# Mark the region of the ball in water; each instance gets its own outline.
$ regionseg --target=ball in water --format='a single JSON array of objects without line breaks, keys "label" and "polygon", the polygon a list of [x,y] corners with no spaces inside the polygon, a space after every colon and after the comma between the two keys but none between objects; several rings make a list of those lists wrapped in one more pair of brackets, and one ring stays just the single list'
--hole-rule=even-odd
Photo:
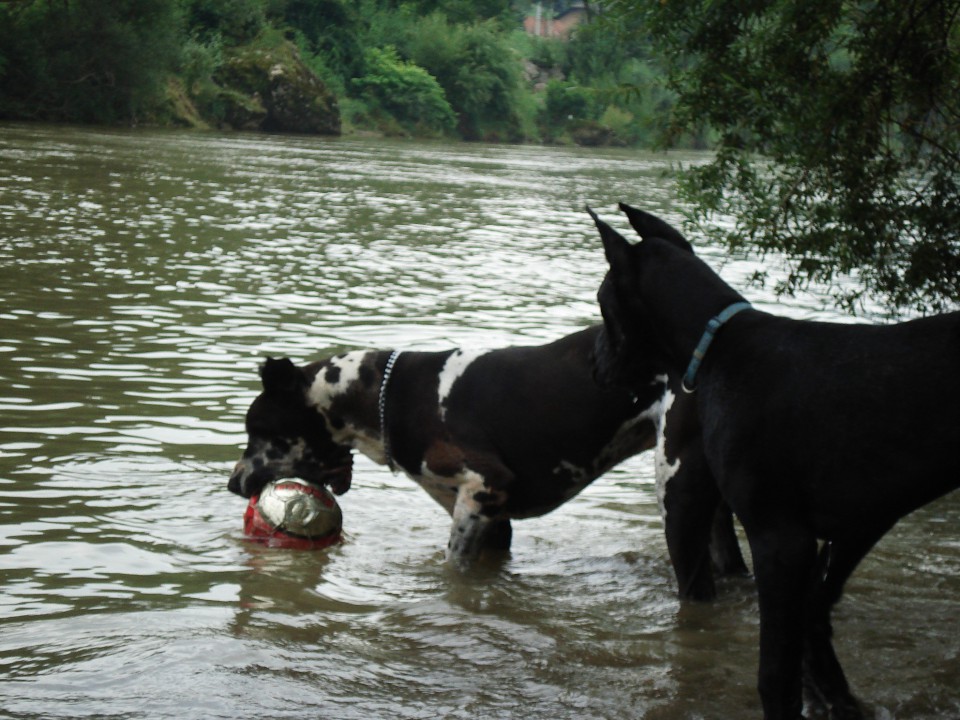
[{"label": "ball in water", "polygon": [[312,548],[325,547],[341,539],[342,512],[333,495],[324,487],[314,485],[298,479],[285,479],[268,483],[259,494],[251,499],[244,517],[244,530],[246,535],[275,547]]}]

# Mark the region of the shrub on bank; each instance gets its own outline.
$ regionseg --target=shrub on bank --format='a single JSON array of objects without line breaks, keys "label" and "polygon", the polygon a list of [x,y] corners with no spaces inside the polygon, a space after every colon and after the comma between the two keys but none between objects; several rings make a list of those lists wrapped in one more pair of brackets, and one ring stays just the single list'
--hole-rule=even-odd
[{"label": "shrub on bank", "polygon": [[455,115],[447,100],[443,89],[432,75],[414,63],[401,60],[394,48],[379,49],[375,48],[366,51],[367,74],[353,81],[352,88],[359,97],[367,102],[371,117],[379,123],[389,125],[390,118],[401,127],[416,135],[439,135],[452,131],[455,125]]}]

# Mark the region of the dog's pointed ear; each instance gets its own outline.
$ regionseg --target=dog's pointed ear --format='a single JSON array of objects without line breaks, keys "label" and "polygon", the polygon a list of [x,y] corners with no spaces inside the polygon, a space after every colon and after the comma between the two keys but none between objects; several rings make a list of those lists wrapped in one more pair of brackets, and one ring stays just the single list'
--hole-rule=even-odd
[{"label": "dog's pointed ear", "polygon": [[304,373],[288,358],[276,359],[268,357],[260,369],[260,374],[265,392],[273,393],[290,393],[302,387],[307,383]]},{"label": "dog's pointed ear", "polygon": [[642,238],[657,237],[668,241],[688,252],[693,252],[693,248],[687,239],[677,230],[667,222],[654,215],[620,202],[619,207],[621,211],[625,213],[631,225]]},{"label": "dog's pointed ear", "polygon": [[593,220],[600,234],[607,260],[613,270],[629,268],[629,263],[631,244],[620,234],[600,218],[588,205],[586,210]]}]

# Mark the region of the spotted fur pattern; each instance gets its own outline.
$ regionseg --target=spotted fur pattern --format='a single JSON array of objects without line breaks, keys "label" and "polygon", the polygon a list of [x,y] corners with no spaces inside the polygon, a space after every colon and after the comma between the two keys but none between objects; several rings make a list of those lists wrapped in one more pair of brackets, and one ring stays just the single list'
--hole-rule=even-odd
[{"label": "spotted fur pattern", "polygon": [[[574,497],[595,479],[625,459],[653,446],[664,384],[654,377],[642,394],[602,389],[592,380],[590,358],[600,328],[593,327],[547,345],[480,351],[403,352],[395,361],[380,416],[380,390],[389,351],[353,351],[297,368],[288,361],[269,361],[264,370],[264,391],[248,412],[249,446],[229,483],[232,490],[250,496],[269,479],[295,474],[337,478],[343,491],[343,454],[355,449],[380,465],[389,461],[418,483],[452,518],[447,555],[458,564],[469,565],[485,547],[509,547],[512,520],[543,515]],[[384,444],[384,430],[389,437],[390,458]],[[320,445],[327,447],[327,455],[314,451]]]}]

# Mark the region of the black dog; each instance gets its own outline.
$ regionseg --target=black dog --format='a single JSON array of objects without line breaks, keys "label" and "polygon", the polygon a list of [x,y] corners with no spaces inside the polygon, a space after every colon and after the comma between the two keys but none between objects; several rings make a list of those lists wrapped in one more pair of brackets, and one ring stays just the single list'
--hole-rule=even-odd
[{"label": "black dog", "polygon": [[838,718],[862,718],[832,647],[830,615],[848,577],[873,545],[903,516],[960,486],[960,312],[887,326],[846,325],[785,319],[751,309],[740,296],[694,255],[687,241],[672,227],[652,215],[621,205],[642,240],[633,246],[590,211],[601,233],[610,269],[598,293],[606,328],[597,345],[597,377],[608,383],[645,387],[649,376],[662,372],[688,392],[678,414],[667,413],[664,430],[666,457],[683,463],[703,464],[744,527],[752,550],[760,606],[760,695],[767,720],[801,718],[803,685]]},{"label": "black dog", "polygon": [[[591,354],[601,330],[599,325],[543,346],[506,348],[474,353],[457,350],[422,352],[356,351],[297,368],[290,360],[268,360],[261,370],[264,390],[248,410],[246,422],[250,442],[228,483],[231,490],[249,498],[271,480],[293,475],[346,492],[351,478],[351,449],[359,450],[376,462],[400,469],[414,479],[453,517],[448,554],[458,562],[471,561],[484,546],[507,548],[511,538],[511,519],[538,516],[553,510],[621,461],[653,446],[664,386],[653,378],[635,393],[600,389],[592,379]],[[714,586],[709,553],[711,533],[716,534],[714,558],[724,572],[743,572],[744,567],[728,509],[718,510],[716,497],[704,515],[702,499],[694,492],[685,495],[698,505],[685,516],[680,485],[667,487],[668,543],[683,597],[713,598]]]}]

